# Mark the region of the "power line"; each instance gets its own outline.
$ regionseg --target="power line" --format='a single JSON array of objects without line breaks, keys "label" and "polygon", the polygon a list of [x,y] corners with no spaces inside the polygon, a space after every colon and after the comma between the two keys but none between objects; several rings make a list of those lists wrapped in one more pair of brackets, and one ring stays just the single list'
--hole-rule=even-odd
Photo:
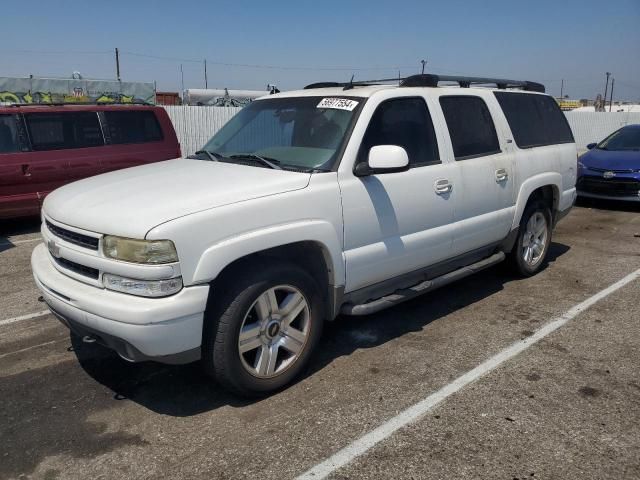
[{"label": "power line", "polygon": [[627,83],[627,82],[620,81],[618,78],[618,84],[626,87],[629,88],[640,90],[640,86]]},{"label": "power line", "polygon": [[[204,60],[207,64],[219,66],[289,71],[322,71],[349,72],[366,71],[415,70],[417,74],[420,70],[420,65],[366,66],[354,66],[320,65],[316,66],[306,65],[297,66],[291,65],[253,64]],[[0,49],[0,52],[5,53],[37,55],[113,55],[113,50],[62,50]],[[177,57],[157,55],[128,51],[119,51],[121,56],[126,55],[136,57],[168,61],[184,64],[185,63],[202,64],[203,59]],[[599,82],[582,78],[573,80],[565,78],[564,80],[574,85],[594,85]],[[443,67],[432,65],[432,69],[441,71],[445,73],[462,74],[468,73]],[[617,79],[618,85],[633,89],[640,90],[640,86]],[[563,79],[537,79],[543,82],[559,82]]]},{"label": "power line", "polygon": [[[363,67],[361,66],[301,66],[281,65],[255,64],[235,63],[206,60],[208,64],[231,67],[237,67],[280,70],[304,70],[315,71],[319,70],[336,71],[362,71],[379,70],[413,69],[417,68],[415,64],[410,66],[404,65]],[[139,57],[186,63],[196,63],[201,64],[203,60],[198,59],[164,56],[125,51],[121,54]]]}]

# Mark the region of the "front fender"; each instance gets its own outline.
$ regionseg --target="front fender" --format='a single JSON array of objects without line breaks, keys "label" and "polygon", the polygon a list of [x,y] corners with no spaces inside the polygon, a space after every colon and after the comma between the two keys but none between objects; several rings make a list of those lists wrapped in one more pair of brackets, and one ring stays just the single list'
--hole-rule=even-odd
[{"label": "front fender", "polygon": [[329,278],[333,285],[345,285],[345,268],[340,239],[334,227],[328,222],[320,220],[306,220],[302,221],[272,226],[248,232],[220,241],[206,249],[196,266],[193,283],[204,283],[215,279],[224,268],[233,262],[248,255],[283,245],[306,241],[318,243],[323,249],[327,263],[330,267]]},{"label": "front fender", "polygon": [[561,174],[552,172],[546,172],[529,178],[523,182],[518,193],[514,218],[512,228],[513,229],[518,227],[528,201],[532,193],[538,188],[551,185],[554,191],[554,208],[556,208],[562,183],[562,178]]}]

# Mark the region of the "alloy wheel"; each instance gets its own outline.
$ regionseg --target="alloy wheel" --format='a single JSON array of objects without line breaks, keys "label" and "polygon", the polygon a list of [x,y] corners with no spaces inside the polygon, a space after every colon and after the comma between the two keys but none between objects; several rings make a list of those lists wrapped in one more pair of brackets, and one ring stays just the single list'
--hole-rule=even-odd
[{"label": "alloy wheel", "polygon": [[542,212],[536,211],[528,220],[522,242],[522,257],[526,264],[532,267],[538,264],[544,256],[547,245],[548,227],[546,219]]},{"label": "alloy wheel", "polygon": [[309,304],[307,300],[300,290],[290,285],[279,285],[268,289],[258,296],[245,315],[238,338],[238,351],[244,368],[252,375],[259,378],[269,378],[279,375],[293,365],[303,352],[309,337],[311,320]]}]

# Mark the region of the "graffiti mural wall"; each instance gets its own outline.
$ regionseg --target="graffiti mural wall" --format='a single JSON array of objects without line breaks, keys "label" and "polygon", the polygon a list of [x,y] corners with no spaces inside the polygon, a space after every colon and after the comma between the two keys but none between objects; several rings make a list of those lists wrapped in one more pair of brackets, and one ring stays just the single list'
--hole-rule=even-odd
[{"label": "graffiti mural wall", "polygon": [[29,78],[18,78],[0,77],[0,103],[33,104],[68,103],[155,103],[155,91],[153,83],[123,82],[104,80],[71,79]]}]

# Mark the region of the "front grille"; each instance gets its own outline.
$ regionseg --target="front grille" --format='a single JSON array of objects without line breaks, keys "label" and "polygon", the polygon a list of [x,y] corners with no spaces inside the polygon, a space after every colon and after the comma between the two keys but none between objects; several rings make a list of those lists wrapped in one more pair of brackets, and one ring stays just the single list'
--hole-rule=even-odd
[{"label": "front grille", "polygon": [[606,172],[610,171],[616,173],[635,173],[640,172],[640,170],[638,169],[606,169],[602,168],[588,167],[588,169],[593,171],[600,172]]},{"label": "front grille", "polygon": [[99,270],[97,269],[82,265],[64,258],[59,258],[53,257],[57,264],[64,268],[79,274],[95,280],[99,279]]},{"label": "front grille", "polygon": [[577,184],[577,190],[587,193],[614,196],[638,196],[640,191],[640,181],[631,179],[607,179],[596,177],[582,177]]},{"label": "front grille", "polygon": [[46,224],[49,231],[58,237],[70,243],[97,251],[98,247],[99,239],[97,238],[77,233],[57,226],[46,220]]}]

